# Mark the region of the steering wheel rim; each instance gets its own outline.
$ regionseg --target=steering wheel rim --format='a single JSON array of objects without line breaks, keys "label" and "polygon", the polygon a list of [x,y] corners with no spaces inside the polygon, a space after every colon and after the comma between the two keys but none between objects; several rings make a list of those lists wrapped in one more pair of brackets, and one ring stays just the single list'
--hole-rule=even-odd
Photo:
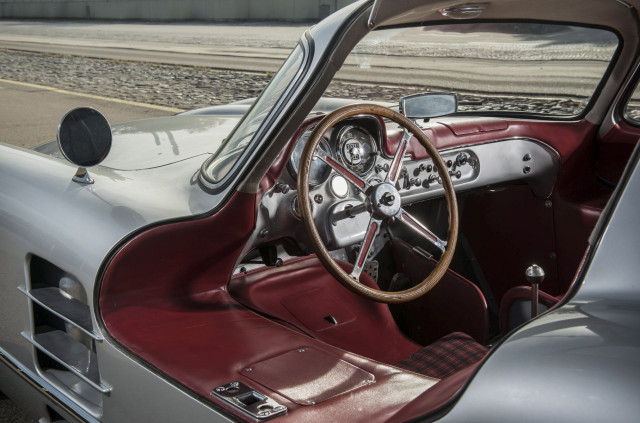
[{"label": "steering wheel rim", "polygon": [[[447,168],[439,153],[427,135],[410,120],[403,115],[383,106],[372,104],[355,104],[342,107],[325,116],[313,130],[302,153],[297,181],[299,211],[311,244],[319,260],[330,273],[345,287],[358,294],[375,301],[385,303],[400,303],[410,301],[423,295],[433,288],[443,277],[451,262],[456,245],[459,226],[457,203],[454,188]],[[328,130],[340,121],[353,116],[362,114],[375,115],[390,119],[408,130],[425,148],[437,169],[444,188],[449,218],[449,227],[441,259],[429,276],[415,286],[402,291],[392,292],[375,289],[365,285],[359,281],[360,272],[368,251],[384,220],[397,218],[410,226],[436,245],[432,237],[442,243],[436,236],[400,207],[398,213],[392,216],[376,209],[372,214],[362,247],[351,274],[347,273],[330,255],[323,242],[314,222],[309,193],[309,174],[314,155],[320,141]],[[398,147],[384,183],[371,186],[330,157],[320,157],[351,183],[362,190],[369,192],[385,183],[389,200],[393,199],[393,212],[400,201],[399,194],[395,190],[395,183],[400,174],[404,157],[410,138],[403,137]],[[390,194],[394,191],[398,198]],[[355,272],[359,265],[360,270]],[[379,218],[375,217],[376,211]]]}]

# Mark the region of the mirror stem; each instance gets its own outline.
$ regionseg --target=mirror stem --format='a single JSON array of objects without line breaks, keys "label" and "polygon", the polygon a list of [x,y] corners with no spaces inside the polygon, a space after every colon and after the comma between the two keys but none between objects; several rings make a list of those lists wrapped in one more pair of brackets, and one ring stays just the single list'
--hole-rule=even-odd
[{"label": "mirror stem", "polygon": [[74,182],[82,184],[92,184],[95,182],[94,181],[90,176],[86,168],[82,167],[79,167],[76,173],[72,179]]}]

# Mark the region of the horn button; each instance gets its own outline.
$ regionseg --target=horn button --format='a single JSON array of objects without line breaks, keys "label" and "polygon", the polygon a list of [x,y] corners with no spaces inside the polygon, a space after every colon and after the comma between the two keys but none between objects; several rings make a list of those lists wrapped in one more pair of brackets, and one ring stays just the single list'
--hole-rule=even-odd
[{"label": "horn button", "polygon": [[396,188],[392,184],[385,182],[371,188],[367,196],[366,207],[373,217],[380,219],[388,218],[397,215],[401,207],[401,198],[399,193]]}]

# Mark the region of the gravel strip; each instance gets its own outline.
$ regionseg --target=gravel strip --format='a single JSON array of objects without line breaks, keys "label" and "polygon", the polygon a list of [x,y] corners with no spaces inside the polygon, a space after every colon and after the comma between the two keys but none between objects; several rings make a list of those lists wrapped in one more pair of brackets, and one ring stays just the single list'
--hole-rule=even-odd
[{"label": "gravel strip", "polygon": [[242,72],[189,67],[152,64],[141,62],[130,62],[48,54],[0,50],[0,61],[3,65],[3,78],[78,92],[187,110],[210,105],[224,104],[258,95],[271,78],[268,74],[251,74]]},{"label": "gravel strip", "polygon": [[[186,110],[213,105],[218,105],[257,96],[271,79],[272,75],[267,73],[253,73],[184,66],[166,65],[39,53],[21,52],[2,49],[0,53],[0,61],[3,65],[3,78],[78,92]],[[459,111],[494,110],[562,115],[577,115],[586,105],[586,99],[573,99],[491,96],[468,93],[459,93]],[[330,97],[352,98],[368,101],[375,100],[396,102],[401,97],[410,93],[441,90],[423,86],[378,86],[336,81],[331,84],[326,93]]]}]

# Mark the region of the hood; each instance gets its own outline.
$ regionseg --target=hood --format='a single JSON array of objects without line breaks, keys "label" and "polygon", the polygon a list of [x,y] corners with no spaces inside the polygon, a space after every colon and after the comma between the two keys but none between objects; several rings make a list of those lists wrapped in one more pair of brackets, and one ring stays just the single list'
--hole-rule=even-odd
[{"label": "hood", "polygon": [[219,149],[223,141],[236,125],[240,118],[225,116],[172,116],[118,124],[112,127],[113,143],[110,153],[100,166],[121,170],[131,170],[148,169],[163,166],[200,155],[211,155]]},{"label": "hood", "polygon": [[[178,115],[174,116],[149,119],[112,125],[113,144],[107,157],[99,166],[117,170],[139,170],[155,168],[202,155],[209,156],[217,151],[224,140],[237,124],[241,116],[235,115]],[[58,149],[57,143],[54,141],[35,148],[36,151],[58,157],[62,157]]]}]

